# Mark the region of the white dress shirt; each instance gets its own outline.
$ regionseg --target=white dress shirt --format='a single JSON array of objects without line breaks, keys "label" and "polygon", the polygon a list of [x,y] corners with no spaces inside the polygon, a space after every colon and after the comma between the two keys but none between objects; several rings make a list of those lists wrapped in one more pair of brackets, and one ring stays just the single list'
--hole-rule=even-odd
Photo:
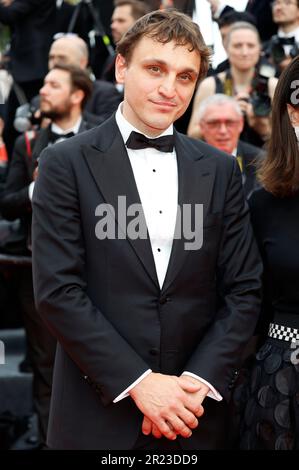
[{"label": "white dress shirt", "polygon": [[[177,162],[175,149],[171,152],[162,152],[152,148],[148,148],[135,150],[127,148],[128,157],[130,161],[145,217],[150,239],[159,284],[161,289],[166,275],[171,252],[176,221],[178,198],[178,181]],[[116,121],[125,144],[132,131],[141,132],[132,126],[124,117],[121,112],[122,104],[120,104],[116,113]],[[184,372],[185,375],[189,375],[199,380],[209,386],[210,391],[207,395],[219,401],[223,399],[212,385],[196,375],[189,372]],[[128,392],[152,371],[149,369],[117,397],[114,400],[115,403],[128,396]],[[159,136],[169,135],[173,135],[173,127],[172,125]]]}]

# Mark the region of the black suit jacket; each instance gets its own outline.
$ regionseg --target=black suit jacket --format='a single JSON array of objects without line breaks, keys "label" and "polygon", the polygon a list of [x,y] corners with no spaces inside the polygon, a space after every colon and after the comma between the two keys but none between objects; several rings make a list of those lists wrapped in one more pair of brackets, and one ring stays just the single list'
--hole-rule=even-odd
[{"label": "black suit jacket", "polygon": [[246,11],[247,11],[255,16],[257,21],[257,27],[259,31],[262,41],[265,41],[271,38],[273,34],[276,34],[277,30],[277,25],[273,21],[271,4],[273,0],[253,0],[247,4]]},{"label": "black suit jacket", "polygon": [[93,87],[92,94],[85,106],[84,110],[84,114],[89,122],[95,119],[98,121],[97,124],[101,123],[112,115],[113,113],[118,107],[123,98],[122,94],[120,94],[113,84],[102,80],[95,80],[93,83]]},{"label": "black suit jacket", "polygon": [[[126,223],[117,213],[118,196],[125,195],[127,206],[140,201],[132,170],[123,141],[113,116],[99,127],[45,150],[39,160],[39,174],[33,197],[33,265],[35,296],[38,310],[58,341],[48,439],[49,447],[64,449],[131,449],[141,429],[142,415],[131,399],[127,398],[115,404],[113,400],[149,368],[156,372],[179,375],[186,369],[213,383],[225,399],[220,403],[209,399],[205,401],[206,413],[190,439],[180,440],[184,448],[222,448],[227,437],[227,405],[237,374],[241,349],[253,332],[258,317],[261,265],[251,230],[247,206],[244,202],[240,173],[235,159],[203,143],[175,132],[175,145],[178,162],[179,204],[204,204],[203,248],[196,251],[185,251],[183,239],[175,239],[164,284],[160,290],[149,239],[125,239]],[[99,240],[94,232],[97,223],[96,208],[106,202],[116,209],[117,227],[122,235],[114,240]]]},{"label": "black suit jacket", "polygon": [[42,79],[46,74],[48,69],[47,65],[49,48],[52,41],[55,30],[56,12],[56,0],[14,0],[11,5],[6,7],[0,4],[0,22],[9,25],[12,31],[11,47],[10,51],[11,61],[11,71],[15,80],[20,83]]},{"label": "black suit jacket", "polygon": [[[28,154],[26,142],[24,135],[19,136],[15,144],[13,154],[3,192],[0,201],[0,209],[3,217],[9,220],[13,220],[20,217],[25,218],[31,217],[31,203],[28,192],[28,188],[33,179],[33,171],[36,165],[36,161],[43,149],[47,147],[49,143],[49,127],[39,131],[34,134],[30,133],[32,137],[29,138],[32,155]],[[83,120],[78,131],[81,132],[90,129],[93,125]]]},{"label": "black suit jacket", "polygon": [[[272,11],[271,4],[272,0],[253,0],[246,5],[246,11],[252,14],[256,19],[256,23],[261,39],[263,42],[270,39],[272,35],[276,33],[277,29],[277,25],[273,22],[272,15]],[[235,9],[227,5],[222,11],[220,16],[222,16],[229,12]]]},{"label": "black suit jacket", "polygon": [[242,178],[244,191],[247,199],[251,194],[259,185],[256,176],[257,166],[261,159],[264,155],[264,151],[257,147],[246,142],[239,140],[238,145],[237,151],[237,155],[242,158]]}]

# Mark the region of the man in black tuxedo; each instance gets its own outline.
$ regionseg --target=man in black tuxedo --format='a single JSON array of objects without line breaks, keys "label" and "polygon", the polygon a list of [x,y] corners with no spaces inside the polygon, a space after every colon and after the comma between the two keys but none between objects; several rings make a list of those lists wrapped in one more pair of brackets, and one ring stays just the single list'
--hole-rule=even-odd
[{"label": "man in black tuxedo", "polygon": [[259,312],[261,265],[252,233],[238,165],[234,159],[205,144],[173,131],[173,123],[187,108],[198,80],[206,74],[209,54],[198,28],[186,15],[173,11],[151,12],[138,20],[119,42],[116,63],[116,79],[125,86],[124,101],[113,116],[99,127],[44,151],[40,159],[38,176],[33,197],[33,269],[36,306],[52,333],[58,339],[48,439],[50,448],[67,449],[104,449],[161,448],[211,449],[227,447],[229,415],[227,403],[237,377],[241,351],[254,329]]},{"label": "man in black tuxedo", "polygon": [[[52,121],[50,125],[37,132],[31,131],[19,137],[16,141],[10,166],[4,190],[0,200],[0,207],[2,215],[9,220],[20,218],[29,235],[27,244],[28,248],[25,254],[30,255],[31,201],[38,158],[42,150],[60,140],[68,138],[70,133],[79,133],[91,128],[90,124],[82,119],[82,109],[91,92],[92,83],[84,71],[69,66],[55,66],[46,76],[44,85],[40,91],[41,101],[41,111],[44,117],[50,117]],[[20,299],[24,315],[24,322],[27,338],[27,355],[33,370],[33,392],[34,408],[37,413],[41,442],[45,442],[48,422],[52,376],[56,342],[37,313],[34,304],[31,267],[24,267],[19,269],[18,276],[19,288],[17,294]]]}]

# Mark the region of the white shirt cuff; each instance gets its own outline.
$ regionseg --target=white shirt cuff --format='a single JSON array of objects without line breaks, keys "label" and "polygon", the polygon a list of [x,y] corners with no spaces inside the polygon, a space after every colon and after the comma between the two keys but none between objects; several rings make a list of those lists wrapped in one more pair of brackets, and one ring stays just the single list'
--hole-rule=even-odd
[{"label": "white shirt cuff", "polygon": [[208,382],[195,374],[192,373],[187,371],[184,371],[182,375],[187,375],[199,380],[203,383],[208,386],[210,390],[207,395],[209,397],[217,401],[222,401],[223,398],[215,388]]},{"label": "white shirt cuff", "polygon": [[32,182],[31,182],[28,188],[28,194],[30,201],[32,200],[34,187],[35,183],[34,181]]},{"label": "white shirt cuff", "polygon": [[149,369],[145,372],[135,381],[128,387],[119,395],[113,400],[113,403],[116,403],[129,396],[129,393],[127,393],[145,378],[145,377],[149,375],[152,371],[153,370]]}]

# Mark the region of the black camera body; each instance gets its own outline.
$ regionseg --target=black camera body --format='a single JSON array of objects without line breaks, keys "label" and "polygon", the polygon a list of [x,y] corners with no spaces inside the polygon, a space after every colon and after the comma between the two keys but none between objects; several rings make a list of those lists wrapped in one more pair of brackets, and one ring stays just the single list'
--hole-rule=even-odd
[{"label": "black camera body", "polygon": [[[296,57],[299,53],[299,47],[295,41],[295,37],[289,38],[284,38],[277,36],[279,35],[274,35],[270,40],[267,47],[265,52],[268,57],[272,59],[273,63],[277,66],[279,66],[281,62],[287,58],[288,56],[292,58]],[[286,56],[285,50],[283,46],[287,44],[291,46],[290,52]]]},{"label": "black camera body", "polygon": [[22,133],[32,129],[33,126],[39,126],[40,124],[40,118],[38,119],[35,118],[35,113],[37,109],[30,103],[25,103],[18,107],[15,114],[14,124],[14,128],[19,132]]},{"label": "black camera body", "polygon": [[274,77],[276,72],[274,67],[268,63],[264,63],[259,66],[257,73],[252,82],[253,91],[251,95],[251,103],[253,107],[253,111],[255,116],[260,117],[266,117],[270,115],[271,109],[271,99],[269,95],[268,88],[268,84],[269,78]]}]

